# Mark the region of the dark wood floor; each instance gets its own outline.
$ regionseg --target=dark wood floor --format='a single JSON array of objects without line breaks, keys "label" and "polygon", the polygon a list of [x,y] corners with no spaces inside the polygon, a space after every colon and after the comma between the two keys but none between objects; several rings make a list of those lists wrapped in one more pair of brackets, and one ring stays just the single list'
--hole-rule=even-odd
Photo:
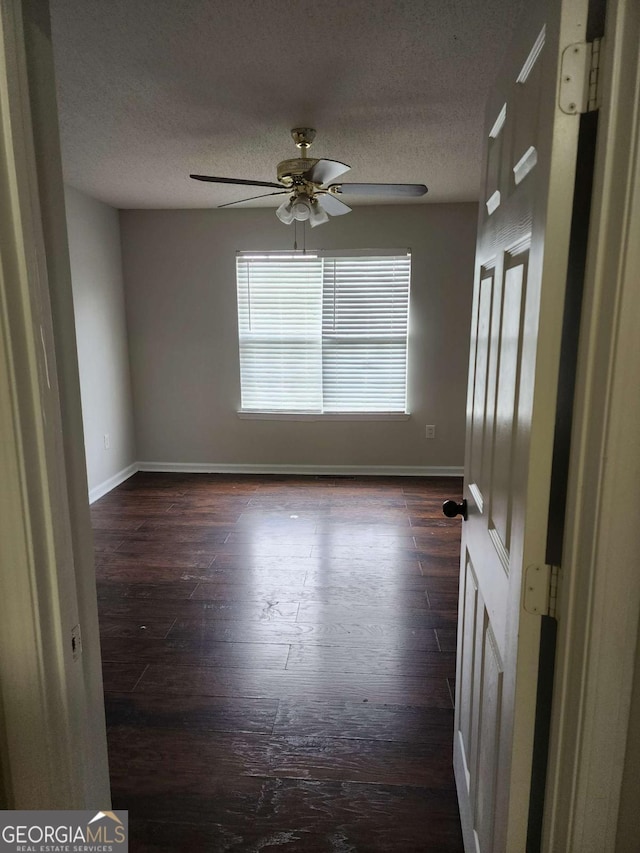
[{"label": "dark wood floor", "polygon": [[129,809],[132,851],[264,851],[359,853],[426,851],[456,853],[463,851],[451,764],[456,613],[460,523],[441,516],[442,499],[460,496],[460,480],[243,477],[139,473],[92,506],[114,808]]}]

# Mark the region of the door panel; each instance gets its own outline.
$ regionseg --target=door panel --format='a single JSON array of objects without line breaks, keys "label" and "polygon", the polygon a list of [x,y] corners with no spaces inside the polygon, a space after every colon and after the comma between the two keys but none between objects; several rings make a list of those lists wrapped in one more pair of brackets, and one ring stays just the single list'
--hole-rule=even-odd
[{"label": "door panel", "polygon": [[[475,657],[478,607],[478,584],[471,563],[467,561],[465,573],[461,581],[463,592],[460,616],[460,622],[462,629],[459,643],[461,676],[460,681],[460,694],[458,704],[460,708],[459,721],[459,735],[462,741],[462,750],[465,757],[471,758],[473,744],[475,737],[473,733],[473,723],[475,710],[473,689],[475,661]],[[468,787],[470,783],[469,776],[470,770],[467,766],[466,771]]]},{"label": "door panel", "polygon": [[522,583],[526,567],[544,564],[559,361],[579,118],[561,113],[556,104],[559,59],[565,46],[583,37],[587,0],[530,0],[489,101],[486,114],[485,178],[479,222],[468,389],[465,491],[469,512],[462,539],[454,760],[466,853],[522,853],[526,850],[534,732],[541,616],[524,611]]},{"label": "door panel", "polygon": [[507,572],[511,537],[511,522],[513,498],[512,479],[513,450],[517,426],[514,421],[517,408],[520,373],[519,368],[523,329],[523,308],[526,283],[524,262],[506,269],[502,294],[502,308],[498,330],[499,343],[493,440],[489,527],[494,529]]},{"label": "door panel", "polygon": [[493,634],[487,612],[483,611],[481,624],[483,629],[479,684],[480,694],[478,730],[478,760],[475,768],[476,814],[476,828],[481,850],[490,850],[493,841],[495,813],[494,809],[498,763],[502,705],[501,698],[504,669],[496,639]]},{"label": "door panel", "polygon": [[472,480],[476,485],[480,497],[484,488],[483,465],[484,457],[483,448],[485,431],[486,404],[488,385],[488,343],[491,333],[491,320],[493,297],[493,274],[480,279],[477,315],[475,319],[476,327],[475,332],[476,340],[476,361],[473,374],[474,385],[471,427],[472,432],[469,464]]}]

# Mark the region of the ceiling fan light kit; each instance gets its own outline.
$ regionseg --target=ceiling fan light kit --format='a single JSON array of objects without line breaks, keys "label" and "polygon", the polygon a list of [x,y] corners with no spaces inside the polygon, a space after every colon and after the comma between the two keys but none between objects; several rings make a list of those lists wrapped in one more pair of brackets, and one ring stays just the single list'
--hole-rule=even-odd
[{"label": "ceiling fan light kit", "polygon": [[313,128],[300,127],[292,129],[291,135],[300,152],[299,157],[282,161],[277,166],[278,183],[191,174],[192,179],[208,182],[276,188],[281,192],[268,193],[221,205],[225,207],[272,195],[289,195],[287,199],[276,209],[276,216],[286,225],[295,221],[308,222],[313,227],[329,221],[329,217],[342,215],[352,211],[349,206],[337,198],[337,194],[401,198],[420,197],[428,191],[424,184],[331,183],[351,168],[347,164],[332,160],[308,158],[307,152],[317,134]]},{"label": "ceiling fan light kit", "polygon": [[302,222],[309,221],[311,228],[329,221],[329,217],[325,210],[319,205],[316,199],[306,197],[299,194],[293,200],[289,199],[282,203],[276,211],[276,216],[285,224],[291,224],[294,220]]},{"label": "ceiling fan light kit", "polygon": [[291,200],[287,199],[278,207],[276,211],[276,215],[280,221],[286,224],[290,224],[294,221],[294,217]]}]

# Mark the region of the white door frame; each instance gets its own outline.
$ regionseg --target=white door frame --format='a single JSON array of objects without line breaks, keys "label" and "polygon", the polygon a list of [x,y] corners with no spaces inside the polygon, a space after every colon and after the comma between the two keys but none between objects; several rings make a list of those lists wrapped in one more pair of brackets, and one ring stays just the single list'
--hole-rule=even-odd
[{"label": "white door frame", "polygon": [[581,326],[563,561],[559,603],[558,645],[543,849],[555,853],[613,853],[616,849],[618,815],[626,750],[640,608],[640,538],[634,510],[640,505],[640,344],[638,333],[640,304],[640,6],[636,0],[608,0],[598,138],[585,293]]},{"label": "white door frame", "polygon": [[[97,614],[68,253],[53,70],[47,3],[39,0],[0,0],[0,567],[0,808],[109,808],[110,800]],[[81,636],[72,636],[75,626],[81,627]]]}]

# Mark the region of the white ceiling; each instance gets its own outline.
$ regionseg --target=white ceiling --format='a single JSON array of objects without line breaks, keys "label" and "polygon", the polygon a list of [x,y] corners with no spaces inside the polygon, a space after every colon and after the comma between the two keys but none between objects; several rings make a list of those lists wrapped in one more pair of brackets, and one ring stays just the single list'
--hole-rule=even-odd
[{"label": "white ceiling", "polygon": [[319,131],[310,156],[341,160],[353,166],[344,181],[419,182],[430,187],[425,202],[476,200],[478,196],[483,104],[523,0],[50,0],[65,180],[74,187],[119,208],[202,208],[258,194],[260,189],[203,184],[187,178],[190,172],[273,181],[277,162],[297,155],[288,131],[295,126],[313,126]]}]

